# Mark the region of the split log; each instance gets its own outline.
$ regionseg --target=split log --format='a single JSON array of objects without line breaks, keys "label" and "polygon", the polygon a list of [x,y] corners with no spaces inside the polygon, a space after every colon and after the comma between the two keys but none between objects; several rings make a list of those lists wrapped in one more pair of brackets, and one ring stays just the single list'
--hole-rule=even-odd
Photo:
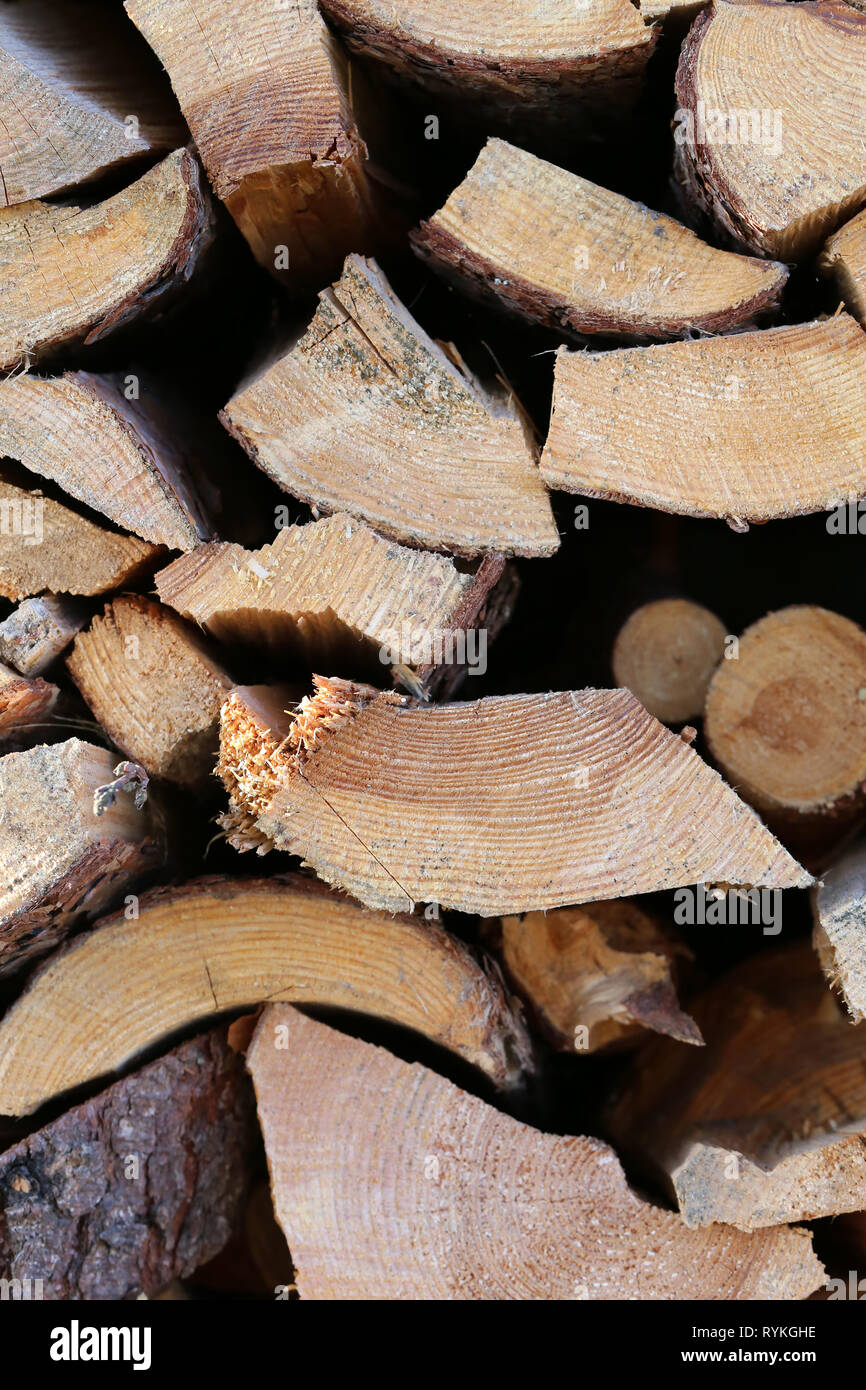
[{"label": "split log", "polygon": [[28,726],[39,723],[52,709],[59,694],[58,687],[39,678],[33,680],[27,679],[0,663],[0,741]]},{"label": "split log", "polygon": [[501,627],[514,583],[500,556],[488,556],[472,573],[457,568],[452,559],[393,544],[347,515],[341,513],[314,523],[280,529],[273,543],[251,552],[239,545],[214,542],[176,560],[155,577],[160,599],[222,641],[264,649],[280,667],[290,660],[305,666],[362,662],[369,671],[384,663],[418,695],[446,674],[444,668],[462,665],[480,653],[480,627],[486,643],[490,633],[484,623],[492,616]]},{"label": "split log", "polygon": [[694,516],[727,518],[739,530],[744,523],[826,510],[845,498],[866,495],[866,416],[862,404],[866,379],[866,334],[847,314],[832,319],[705,339],[599,353],[558,351],[551,424],[541,463],[541,475],[550,487]]},{"label": "split log", "polygon": [[39,597],[24,599],[8,618],[0,622],[0,657],[21,674],[28,677],[40,676],[62,653],[87,621],[89,608],[77,600],[46,594]]},{"label": "split log", "polygon": [[232,399],[219,417],[259,466],[283,488],[320,511],[346,511],[397,540],[471,556],[487,551],[533,556],[553,554],[560,542],[524,420],[511,396],[489,394],[470,374],[453,348],[435,344],[398,301],[376,263],[351,254],[339,282],[322,293],[312,324],[294,348]]},{"label": "split log", "polygon": [[866,210],[851,220],[828,240],[821,257],[821,269],[833,275],[847,308],[862,324],[866,325]]},{"label": "split log", "polygon": [[195,437],[186,437],[183,417],[163,412],[150,389],[138,400],[126,398],[123,376],[70,372],[54,379],[19,374],[0,382],[0,453],[19,461],[29,470],[55,482],[64,492],[124,528],[155,544],[186,551],[214,531],[194,484],[202,446]]},{"label": "split log", "polygon": [[177,150],[123,191],[90,207],[32,202],[0,210],[0,272],[5,286],[0,308],[0,371],[28,364],[44,355],[72,345],[90,344],[143,313],[152,313],[189,278],[210,238],[212,213],[201,188],[197,162],[186,150]]},{"label": "split log", "polygon": [[136,581],[155,567],[164,551],[136,537],[107,530],[50,497],[8,481],[8,470],[0,467],[0,595],[14,602],[45,591],[55,594],[93,595]]},{"label": "split log", "polygon": [[866,1020],[866,844],[862,839],[843,854],[822,876],[822,880],[812,891],[814,925],[813,942],[826,977],[843,999],[853,1020],[859,1023]]},{"label": "split log", "polygon": [[347,252],[361,248],[371,251],[382,238],[381,174],[372,162],[356,118],[366,92],[363,74],[351,68],[320,16],[315,0],[292,0],[292,4],[263,6],[256,0],[213,0],[204,8],[174,0],[127,0],[125,9],[165,65],[212,184],[260,262],[269,272],[284,271],[292,281],[316,288],[336,274]]},{"label": "split log", "polygon": [[433,923],[370,913],[299,876],[263,880],[206,878],[175,888],[157,889],[142,897],[134,921],[119,914],[71,944],[40,971],[0,1024],[0,1114],[27,1114],[49,1097],[119,1068],[144,1047],[213,1013],[276,999],[355,1010],[409,1027],[456,1053],[501,1085],[513,1083],[531,1064],[530,1045],[518,1012],[497,981],[462,944]]},{"label": "split log", "polygon": [[707,691],[713,672],[724,655],[726,631],[720,620],[705,607],[684,599],[663,599],[646,604],[635,610],[618,633],[612,654],[612,669],[616,685],[629,688],[653,716],[665,723],[682,723],[702,714]]},{"label": "split log", "polygon": [[[781,260],[801,260],[816,251],[827,236],[866,201],[866,17],[839,0],[793,4],[764,0],[748,0],[745,4],[712,3],[698,17],[682,47],[677,74],[677,172],[685,196],[712,219],[718,229],[738,244]],[[820,119],[813,103],[802,101],[803,90],[813,90],[820,81]]]},{"label": "split log", "polygon": [[702,1042],[699,1029],[679,1005],[672,974],[678,960],[692,957],[685,945],[632,901],[617,900],[502,919],[500,952],[508,977],[520,995],[529,1002],[538,1021],[557,1049],[581,1054],[633,1041],[647,1028],[695,1045]]},{"label": "split log", "polygon": [[705,4],[707,0],[640,0],[639,6],[640,14],[646,23],[663,23],[667,26],[688,27]]},{"label": "split log", "polygon": [[[613,1150],[596,1139],[546,1134],[513,1120],[418,1064],[409,1065],[384,1050],[335,1032],[283,1005],[266,1009],[247,1057],[267,1150],[276,1212],[292,1251],[302,1299],[558,1300],[800,1298],[822,1283],[822,1271],[804,1231],[786,1229],[749,1236],[729,1230],[689,1231],[675,1215],[640,1199],[629,1187]],[[276,1046],[281,1034],[290,1050]]]},{"label": "split log", "polygon": [[[47,0],[19,0],[0,12],[0,108],[4,114],[0,140],[3,200],[5,206],[63,193],[151,156],[169,151],[181,144],[186,136],[166,83],[121,16],[112,9],[71,0],[58,7]],[[93,38],[82,41],[89,29]]]},{"label": "split log", "polygon": [[0,976],[55,947],[78,921],[99,915],[122,891],[164,860],[160,814],[150,806],[138,810],[129,797],[120,796],[98,816],[93,808],[96,789],[111,782],[115,758],[104,749],[74,738],[61,743],[7,754],[0,763]]},{"label": "split log", "polygon": [[658,34],[646,26],[628,0],[596,0],[590,5],[561,0],[541,7],[532,0],[515,0],[504,10],[452,5],[446,0],[410,0],[397,10],[388,0],[322,0],[321,7],[353,53],[375,60],[400,81],[448,101],[457,98],[461,111],[475,112],[484,125],[562,121],[566,112],[569,132],[600,117],[625,120],[637,96]]},{"label": "split log", "polygon": [[187,1276],[221,1249],[242,1217],[248,1169],[256,1141],[254,1106],[240,1059],[227,1046],[221,1029],[183,1044],[60,1117],[0,1156],[0,1276],[41,1282],[42,1298],[56,1300],[113,1300],[155,1294],[174,1278]]},{"label": "split log", "polygon": [[654,720],[628,691],[586,691],[490,698],[471,703],[431,706],[342,680],[316,678],[314,696],[305,698],[291,720],[257,691],[236,690],[223,707],[219,772],[230,794],[230,811],[221,821],[236,849],[278,848],[300,855],[326,881],[346,889],[368,906],[410,911],[419,900],[489,917],[708,881],[806,887],[811,880],[754,815],[686,743]]},{"label": "split log", "polygon": [[142,596],[117,597],[77,640],[65,664],[95,718],[118,748],[152,775],[202,793],[212,775],[219,745],[219,709],[233,683],[198,632],[169,609]]},{"label": "split log", "polygon": [[828,990],[808,941],[756,955],[716,982],[690,1005],[707,1044],[704,1049],[686,1049],[656,1037],[637,1055],[609,1117],[614,1143],[641,1155],[670,1185],[686,1223],[693,1228],[721,1221],[748,1230],[865,1208],[866,1194],[866,1029],[848,1023]]},{"label": "split log", "polygon": [[789,273],[785,266],[716,250],[677,222],[498,139],[490,139],[466,177],[431,220],[423,222],[411,239],[417,254],[462,289],[567,335],[604,334],[662,339],[684,336],[696,331],[725,331],[777,305]]},{"label": "split log", "polygon": [[722,661],[708,689],[703,729],[710,751],[731,784],[781,832],[805,844],[813,834],[818,840],[837,839],[862,814],[866,793],[866,632],[848,619],[821,608],[803,605],[786,608],[757,621],[739,639],[738,659]]}]

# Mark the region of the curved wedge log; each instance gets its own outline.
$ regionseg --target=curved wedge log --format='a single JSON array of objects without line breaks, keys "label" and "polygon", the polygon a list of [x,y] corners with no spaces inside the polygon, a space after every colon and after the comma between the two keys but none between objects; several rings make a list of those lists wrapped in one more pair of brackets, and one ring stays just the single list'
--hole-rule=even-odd
[{"label": "curved wedge log", "polygon": [[323,512],[345,511],[401,542],[472,556],[491,551],[530,556],[550,555],[560,544],[550,505],[521,416],[509,396],[487,394],[462,364],[431,339],[398,301],[376,263],[351,254],[338,283],[321,293],[318,310],[298,345],[232,399],[219,417],[259,466],[281,487]]},{"label": "curved wedge log", "polygon": [[402,697],[336,679],[316,678],[316,693],[289,719],[265,689],[235,691],[223,708],[219,772],[230,794],[231,809],[222,822],[237,849],[277,847],[302,856],[327,882],[343,887],[369,906],[405,911],[421,900],[488,916],[560,906],[707,880],[803,887],[812,881],[724,782],[681,740],[653,719],[628,691],[583,691],[495,698],[436,706],[419,706]]},{"label": "curved wedge log", "polygon": [[284,1005],[266,1009],[247,1054],[267,1151],[276,1213],[292,1250],[302,1299],[558,1300],[579,1299],[779,1299],[804,1297],[823,1281],[806,1231],[783,1229],[750,1236],[729,1230],[689,1231],[675,1215],[641,1200],[628,1186],[614,1152],[598,1139],[547,1135],[502,1114],[422,1066],[406,1064],[384,1050],[338,1033]]},{"label": "curved wedge log", "polygon": [[0,1024],[0,1114],[27,1114],[47,1098],[120,1067],[143,1048],[176,1030],[214,1013],[278,999],[357,1010],[415,1029],[469,1061],[499,1084],[513,1081],[530,1062],[530,1045],[521,1021],[495,976],[486,972],[465,946],[431,922],[370,913],[303,878],[287,877],[263,880],[204,878],[179,887],[154,890],[141,898],[138,919],[110,918],[48,962]]},{"label": "curved wedge log", "polygon": [[[866,17],[841,0],[792,4],[754,0],[750,3],[713,3],[701,12],[682,47],[676,79],[678,174],[685,196],[710,216],[720,231],[750,249],[785,260],[801,260],[817,250],[824,238],[866,201]],[[820,113],[802,94],[818,81],[822,92]]]},{"label": "curved wedge log", "polygon": [[677,222],[498,139],[490,139],[462,183],[454,189],[444,206],[411,235],[416,253],[461,288],[568,335],[596,334],[663,339],[730,329],[777,305],[789,273],[785,266],[714,249]]},{"label": "curved wedge log", "polygon": [[832,319],[706,339],[600,353],[560,351],[557,356],[552,418],[540,466],[549,487],[693,516],[726,518],[740,530],[744,523],[822,511],[866,492],[866,333],[845,313]]},{"label": "curved wedge log", "polygon": [[[3,203],[7,206],[68,192],[127,165],[173,150],[187,137],[162,73],[117,10],[79,0],[65,0],[60,7],[47,0],[27,0],[0,10],[0,109],[4,115],[0,135]],[[98,30],[98,42],[81,42],[88,29]]]},{"label": "curved wedge log", "polygon": [[206,7],[180,0],[127,0],[126,10],[166,68],[217,196],[222,199],[260,264],[283,279],[318,287],[336,272],[348,250],[371,249],[381,237],[380,214],[381,188],[355,113],[364,89],[363,73],[348,68],[346,57],[326,26],[314,0],[292,0],[291,4],[263,4],[258,0],[210,0]]},{"label": "curved wedge log", "polygon": [[274,541],[252,552],[237,544],[214,542],[176,560],[155,577],[159,598],[221,641],[265,649],[281,668],[292,658],[307,666],[350,660],[391,665],[423,689],[459,662],[461,637],[464,663],[468,652],[467,630],[485,628],[501,597],[507,606],[513,581],[501,557],[488,556],[468,573],[449,557],[422,552],[390,542],[344,513],[309,524],[281,528]]},{"label": "curved wedge log", "polygon": [[449,0],[409,0],[398,9],[388,0],[322,0],[321,8],[336,27],[351,51],[384,64],[400,81],[446,99],[458,97],[462,107],[483,112],[485,126],[502,119],[508,124],[566,119],[570,133],[602,113],[609,119],[623,118],[633,105],[657,36],[626,0],[593,0],[593,4],[576,6],[569,0],[556,0],[541,7],[533,0],[514,0],[504,9],[449,4]]},{"label": "curved wedge log", "polygon": [[125,398],[122,376],[69,372],[51,379],[21,373],[0,382],[0,452],[56,483],[63,491],[127,530],[155,544],[186,551],[212,534],[212,527],[197,492],[190,463],[198,460],[198,446],[175,414],[162,413],[150,394],[138,401]]},{"label": "curved wedge log", "polygon": [[90,207],[32,202],[0,209],[0,274],[5,288],[0,304],[0,370],[7,371],[60,348],[92,342],[141,313],[149,313],[190,276],[211,235],[211,210],[201,187],[199,167],[187,150],[177,150],[120,193]]}]

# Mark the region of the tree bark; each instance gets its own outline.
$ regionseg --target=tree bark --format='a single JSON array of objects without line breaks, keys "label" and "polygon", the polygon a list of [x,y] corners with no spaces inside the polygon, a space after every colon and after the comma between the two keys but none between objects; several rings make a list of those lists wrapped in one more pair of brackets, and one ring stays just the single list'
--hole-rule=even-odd
[{"label": "tree bark", "polygon": [[115,1300],[155,1294],[175,1278],[187,1276],[222,1248],[242,1215],[249,1163],[255,1142],[254,1108],[240,1060],[227,1046],[221,1029],[187,1042],[68,1112],[0,1156],[0,1277],[41,1281],[43,1298],[55,1300]]}]

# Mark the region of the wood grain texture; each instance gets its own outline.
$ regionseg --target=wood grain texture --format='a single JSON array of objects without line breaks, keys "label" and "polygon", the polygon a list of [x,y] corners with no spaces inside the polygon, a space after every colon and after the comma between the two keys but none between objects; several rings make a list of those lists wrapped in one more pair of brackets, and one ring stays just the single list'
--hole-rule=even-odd
[{"label": "wood grain texture", "polygon": [[51,665],[72,641],[76,633],[86,624],[89,614],[88,606],[78,600],[48,594],[23,600],[13,612],[0,623],[0,659],[7,662],[18,672],[27,677],[38,676]]},{"label": "wood grain texture", "polygon": [[625,622],[617,635],[611,655],[611,663],[615,683],[631,690],[651,714],[665,723],[681,723],[702,715],[708,686],[714,671],[724,656],[726,632],[723,623],[706,608],[688,600],[675,598],[652,601],[636,609]]},{"label": "wood grain texture", "polygon": [[831,319],[707,339],[601,353],[560,351],[557,356],[552,417],[541,463],[541,475],[550,487],[692,516],[729,518],[734,525],[825,510],[846,499],[866,495],[866,334],[847,314]]},{"label": "wood grain texture", "polygon": [[710,684],[705,707],[704,730],[712,756],[743,796],[771,817],[790,819],[837,815],[842,821],[862,803],[866,787],[866,632],[843,616],[815,606],[797,605],[772,613],[752,625],[740,638],[738,659],[721,662]]},{"label": "wood grain texture", "polygon": [[347,511],[395,540],[470,556],[493,551],[523,555],[550,555],[560,545],[547,493],[539,477],[534,450],[514,401],[501,393],[489,395],[463,367],[455,351],[449,355],[429,337],[398,300],[375,263],[352,254],[338,283],[321,293],[316,314],[297,346],[228,403],[220,418],[257,464],[286,490],[323,512]]},{"label": "wood grain texture", "polygon": [[418,551],[383,538],[345,513],[314,522],[280,529],[274,541],[252,552],[237,544],[214,542],[178,559],[155,576],[159,598],[221,641],[264,649],[281,668],[290,660],[305,667],[357,662],[389,668],[392,657],[409,668],[423,687],[431,681],[445,653],[445,637],[474,628],[505,568],[500,557],[492,557],[470,573],[457,567],[451,558]]},{"label": "wood grain texture", "polygon": [[48,1098],[120,1067],[143,1048],[211,1014],[277,999],[354,1010],[409,1027],[458,1054],[500,1085],[513,1082],[531,1066],[531,1048],[517,1007],[504,991],[494,970],[434,923],[369,912],[297,875],[270,879],[203,878],[177,888],[159,888],[141,897],[138,919],[128,920],[119,912],[49,961],[0,1024],[0,1114],[27,1114]]},{"label": "wood grain texture", "polygon": [[609,1119],[609,1131],[620,1150],[640,1155],[668,1179],[686,1223],[695,1227],[723,1221],[747,1230],[863,1209],[866,1198],[866,1028],[850,1025],[828,989],[808,941],[758,954],[715,982],[689,1005],[705,1038],[706,1048],[681,1048],[665,1039],[650,1039],[621,1086]]},{"label": "wood grain texture", "polygon": [[322,8],[352,52],[380,63],[400,81],[445,99],[458,97],[463,108],[484,117],[484,129],[501,120],[522,125],[566,121],[571,131],[603,112],[611,120],[626,118],[640,90],[645,68],[657,37],[627,0],[597,0],[578,6],[570,0],[514,0],[506,7],[485,10],[473,5],[454,6],[446,0],[409,0],[397,9],[386,0],[322,0]]},{"label": "wood grain texture", "polygon": [[122,596],[112,601],[77,640],[65,664],[86,702],[108,737],[130,758],[154,776],[204,794],[211,779],[219,744],[218,728],[220,707],[233,681],[197,630],[166,607],[142,596]]},{"label": "wood grain texture", "polygon": [[152,312],[190,276],[211,235],[211,212],[201,188],[197,162],[186,150],[177,150],[122,191],[91,207],[33,202],[0,209],[0,272],[5,286],[0,306],[0,369],[7,370],[29,364],[51,350],[91,343],[145,311]]},{"label": "wood grain texture", "polygon": [[[292,1251],[301,1298],[411,1300],[714,1299],[799,1298],[819,1285],[822,1273],[806,1232],[785,1229],[748,1236],[728,1230],[689,1231],[675,1215],[644,1202],[630,1190],[614,1153],[600,1140],[544,1134],[497,1111],[420,1065],[409,1065],[381,1049],[337,1033],[281,1004],[265,1010],[248,1055],[269,1162],[275,1209]],[[281,1029],[287,1046],[275,1046]]]},{"label": "wood grain texture", "polygon": [[32,726],[38,726],[52,710],[59,693],[58,687],[40,678],[28,679],[0,663],[0,743],[14,733],[18,734]]},{"label": "wood grain texture", "polygon": [[732,254],[709,246],[676,221],[498,139],[490,139],[443,207],[411,236],[416,253],[463,290],[570,336],[599,333],[619,336],[664,339],[729,329],[778,304],[788,273],[786,266]]},{"label": "wood grain texture", "polygon": [[159,563],[163,550],[131,535],[109,530],[37,490],[22,487],[9,480],[5,470],[0,465],[0,595],[14,602],[46,591],[53,594],[94,595],[138,580]]},{"label": "wood grain texture", "polygon": [[691,957],[685,944],[632,901],[625,899],[502,918],[499,953],[510,981],[529,1004],[538,1023],[557,1048],[578,1055],[640,1039],[644,1029],[666,1034],[686,1043],[701,1044],[700,1031],[679,1004],[674,980],[677,964]]},{"label": "wood grain texture", "polygon": [[57,483],[65,493],[129,531],[155,544],[185,551],[214,532],[196,485],[196,470],[203,451],[176,412],[163,410],[150,391],[140,400],[126,399],[123,375],[68,372],[59,377],[43,378],[25,372],[0,381],[0,452],[21,462],[28,470]]},{"label": "wood grain texture", "polygon": [[107,908],[124,890],[164,862],[165,849],[159,815],[151,803],[139,811],[129,797],[122,796],[99,817],[93,807],[95,788],[110,783],[116,759],[104,749],[74,738],[61,743],[8,754],[0,759],[0,972],[5,974],[57,945],[76,922],[94,917]]},{"label": "wood grain texture", "polygon": [[241,1061],[226,1044],[222,1029],[185,1043],[47,1125],[0,1156],[0,1278],[42,1281],[42,1297],[48,1300],[119,1300],[154,1294],[175,1278],[186,1276],[221,1249],[240,1220],[256,1136],[252,1099]]},{"label": "wood grain texture", "polygon": [[421,901],[487,916],[548,908],[706,881],[805,887],[811,880],[724,782],[686,744],[649,716],[629,692],[587,690],[427,706],[351,683],[317,678],[315,696],[304,700],[293,720],[241,688],[223,706],[219,772],[230,794],[230,811],[222,822],[238,849],[280,848],[301,855],[320,877],[349,891],[369,906],[402,911]]},{"label": "wood grain texture", "polygon": [[827,240],[820,259],[821,269],[833,275],[846,307],[862,324],[866,324],[866,211],[860,213]]},{"label": "wood grain texture", "polygon": [[335,273],[349,250],[372,250],[380,232],[379,192],[369,173],[367,148],[356,123],[352,85],[345,58],[320,16],[315,0],[293,0],[290,5],[261,4],[259,0],[210,0],[206,7],[181,0],[127,0],[125,9],[165,65],[216,194],[225,203],[260,264],[274,274],[280,245],[289,253],[282,278],[317,288]]},{"label": "wood grain texture", "polygon": [[[713,3],[701,12],[682,47],[676,81],[678,107],[677,168],[684,195],[711,218],[718,230],[735,242],[763,254],[789,260],[802,260],[817,250],[826,236],[866,202],[866,16],[840,0],[793,4],[754,0],[750,3]],[[821,92],[820,108],[802,98],[805,91]]]},{"label": "wood grain texture", "polygon": [[[48,0],[19,0],[0,11],[0,105],[3,115],[0,137],[3,203],[8,206],[70,191],[122,168],[176,148],[186,139],[185,128],[158,67],[116,10],[77,0],[65,0],[59,7]],[[86,31],[98,31],[98,43],[81,42]]]},{"label": "wood grain texture", "polygon": [[826,977],[844,1001],[854,1022],[861,1023],[866,1019],[866,846],[861,838],[843,853],[822,875],[821,881],[811,890],[814,923],[813,942]]}]

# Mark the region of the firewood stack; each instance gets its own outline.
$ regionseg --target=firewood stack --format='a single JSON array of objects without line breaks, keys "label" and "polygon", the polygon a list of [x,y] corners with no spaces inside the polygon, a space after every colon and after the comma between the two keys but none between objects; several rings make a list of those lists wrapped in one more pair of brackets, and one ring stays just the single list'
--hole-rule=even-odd
[{"label": "firewood stack", "polygon": [[866,10],[847,0],[515,0],[497,8],[472,0],[124,0],[10,0],[0,11],[0,1284],[18,1298],[807,1300],[848,1277],[829,1231],[840,1216],[856,1234],[866,1216],[866,707]]}]

